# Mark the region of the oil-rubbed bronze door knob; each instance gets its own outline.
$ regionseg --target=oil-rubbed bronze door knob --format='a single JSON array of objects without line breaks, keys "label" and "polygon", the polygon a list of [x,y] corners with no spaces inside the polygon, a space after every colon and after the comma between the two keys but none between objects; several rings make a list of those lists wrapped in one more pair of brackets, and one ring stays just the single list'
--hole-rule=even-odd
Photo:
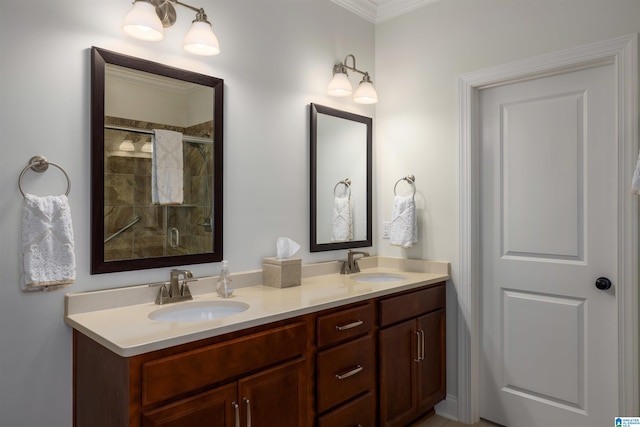
[{"label": "oil-rubbed bronze door knob", "polygon": [[600,290],[607,290],[611,288],[612,285],[611,280],[605,277],[601,277],[597,279],[595,283],[596,287]]}]

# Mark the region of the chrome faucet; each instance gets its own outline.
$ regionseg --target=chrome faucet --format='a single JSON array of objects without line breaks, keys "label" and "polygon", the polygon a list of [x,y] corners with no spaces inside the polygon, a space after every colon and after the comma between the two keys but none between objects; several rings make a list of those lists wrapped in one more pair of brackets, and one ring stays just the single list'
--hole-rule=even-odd
[{"label": "chrome faucet", "polygon": [[[365,257],[370,256],[368,252],[362,251],[349,251],[347,256],[347,260],[343,264],[341,270],[341,274],[348,274],[357,273],[361,271],[358,265],[358,259]],[[354,255],[362,255],[362,257],[356,259]]]},{"label": "chrome faucet", "polygon": [[[188,270],[179,270],[175,269],[171,270],[170,277],[169,288],[168,290],[165,283],[160,288],[155,303],[161,305],[163,304],[188,300],[192,300],[193,298],[187,283],[193,276],[192,272]],[[180,276],[183,276],[182,285],[180,282]]]}]

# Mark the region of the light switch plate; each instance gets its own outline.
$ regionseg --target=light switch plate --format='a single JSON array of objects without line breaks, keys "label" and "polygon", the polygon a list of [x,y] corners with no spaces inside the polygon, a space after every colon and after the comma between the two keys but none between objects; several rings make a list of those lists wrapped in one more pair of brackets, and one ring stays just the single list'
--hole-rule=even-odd
[{"label": "light switch plate", "polygon": [[389,239],[390,237],[390,222],[388,221],[383,221],[382,224],[382,230],[383,230],[382,234],[382,238],[385,239]]}]

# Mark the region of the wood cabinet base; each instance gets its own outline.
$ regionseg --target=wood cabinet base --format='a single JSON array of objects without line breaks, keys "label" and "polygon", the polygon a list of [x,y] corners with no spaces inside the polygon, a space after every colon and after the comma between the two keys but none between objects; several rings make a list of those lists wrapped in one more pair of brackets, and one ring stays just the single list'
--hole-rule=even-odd
[{"label": "wood cabinet base", "polygon": [[433,409],[434,405],[445,397],[445,282],[387,296],[363,301],[216,337],[127,358],[119,356],[76,330],[73,334],[74,370],[74,427],[227,427],[248,426],[273,427],[404,426]]}]

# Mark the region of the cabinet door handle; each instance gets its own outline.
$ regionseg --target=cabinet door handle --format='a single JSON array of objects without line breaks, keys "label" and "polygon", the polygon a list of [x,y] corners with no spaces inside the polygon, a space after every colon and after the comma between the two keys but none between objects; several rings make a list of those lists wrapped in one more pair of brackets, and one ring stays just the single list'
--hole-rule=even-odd
[{"label": "cabinet door handle", "polygon": [[341,380],[348,378],[360,372],[364,369],[361,365],[357,365],[355,368],[343,374],[336,374],[335,377],[336,379]]},{"label": "cabinet door handle", "polygon": [[247,427],[251,427],[251,410],[250,403],[249,399],[245,397],[243,399],[246,405],[246,410],[247,418],[246,425]]},{"label": "cabinet door handle", "polygon": [[424,359],[424,330],[420,329],[415,333],[418,334],[418,362],[422,362]]},{"label": "cabinet door handle", "polygon": [[364,322],[361,320],[357,320],[357,321],[344,325],[341,326],[339,325],[336,326],[336,330],[341,331],[342,331],[354,328],[359,326],[363,324]]},{"label": "cabinet door handle", "polygon": [[413,360],[416,362],[420,362],[424,360],[425,350],[425,339],[424,330],[417,330],[415,332],[417,340],[416,351],[416,358]]},{"label": "cabinet door handle", "polygon": [[240,420],[239,407],[238,403],[234,401],[233,403],[232,401],[232,405],[234,409],[235,415],[235,419],[234,426],[236,427],[240,427]]}]

